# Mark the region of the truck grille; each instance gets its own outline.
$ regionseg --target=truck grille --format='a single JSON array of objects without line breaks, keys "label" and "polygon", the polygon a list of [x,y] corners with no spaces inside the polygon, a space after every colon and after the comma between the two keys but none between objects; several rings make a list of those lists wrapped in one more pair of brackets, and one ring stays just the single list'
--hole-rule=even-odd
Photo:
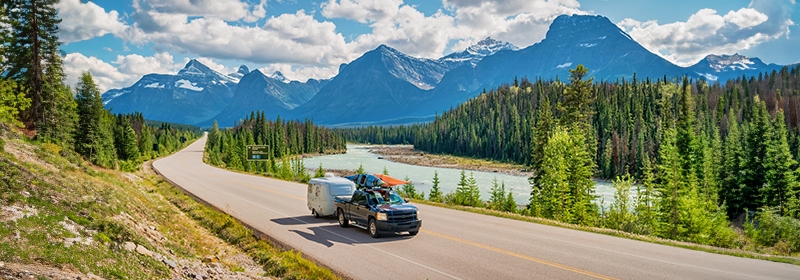
[{"label": "truck grille", "polygon": [[415,223],[416,219],[416,213],[414,212],[406,212],[404,213],[394,213],[390,214],[389,219],[394,223],[398,225],[403,225]]}]

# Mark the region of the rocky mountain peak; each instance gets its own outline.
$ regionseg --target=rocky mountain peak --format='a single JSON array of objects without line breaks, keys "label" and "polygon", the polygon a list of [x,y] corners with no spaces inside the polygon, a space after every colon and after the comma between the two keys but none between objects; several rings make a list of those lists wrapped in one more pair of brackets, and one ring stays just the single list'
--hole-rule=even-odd
[{"label": "rocky mountain peak", "polygon": [[249,68],[245,65],[243,63],[238,69],[237,73],[244,75],[246,75],[250,73],[250,72]]},{"label": "rocky mountain peak", "polygon": [[443,57],[444,60],[472,60],[473,65],[478,62],[482,58],[504,50],[518,50],[519,48],[510,43],[497,40],[487,36],[486,38],[469,47],[465,50],[461,52],[456,52]]},{"label": "rocky mountain peak", "polygon": [[193,59],[187,63],[183,69],[178,72],[178,75],[185,76],[191,76],[200,75],[198,76],[207,75],[215,75],[220,76],[217,72],[211,69],[197,60]]},{"label": "rocky mountain peak", "polygon": [[546,36],[545,40],[564,41],[569,41],[582,40],[596,37],[600,37],[604,38],[612,36],[617,39],[625,39],[634,41],[630,36],[613,23],[608,18],[599,15],[595,16],[589,15],[559,15],[550,26]]}]

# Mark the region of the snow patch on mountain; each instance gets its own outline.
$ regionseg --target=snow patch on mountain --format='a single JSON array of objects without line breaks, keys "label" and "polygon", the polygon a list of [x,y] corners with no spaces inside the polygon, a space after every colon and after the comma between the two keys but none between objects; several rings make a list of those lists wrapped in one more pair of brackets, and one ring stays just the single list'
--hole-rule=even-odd
[{"label": "snow patch on mountain", "polygon": [[144,86],[146,88],[160,88],[162,89],[166,86],[164,85],[160,85],[160,83],[158,82],[154,82],[156,83],[152,83]]},{"label": "snow patch on mountain", "polygon": [[492,55],[500,51],[508,50],[515,51],[520,49],[511,43],[496,40],[490,37],[488,37],[471,46],[461,52],[455,52],[441,58],[440,60],[447,61],[455,61],[459,62],[464,61],[470,61],[474,67],[482,58]]},{"label": "snow patch on mountain", "polygon": [[175,83],[176,88],[177,87],[187,89],[195,91],[201,91],[205,88],[200,87],[196,87],[197,83],[193,83],[187,80],[183,79],[180,80]]},{"label": "snow patch on mountain", "polygon": [[277,80],[284,83],[290,83],[291,81],[287,78],[279,71],[275,71],[272,75],[269,75],[269,77]]},{"label": "snow patch on mountain", "polygon": [[711,55],[707,57],[710,67],[714,69],[717,72],[722,72],[728,70],[741,70],[754,69],[755,63],[749,57],[736,54],[735,55],[727,56],[728,55],[719,56]]},{"label": "snow patch on mountain", "polygon": [[694,72],[701,76],[705,78],[710,81],[714,81],[718,80],[718,76],[713,75],[709,73],[700,73]]},{"label": "snow patch on mountain", "polygon": [[[113,99],[129,92],[130,91],[124,90],[119,90],[116,92],[111,92],[112,94],[109,96],[104,96],[102,97],[106,100],[103,103],[104,105],[108,103]],[[108,94],[110,91],[107,91]]]}]

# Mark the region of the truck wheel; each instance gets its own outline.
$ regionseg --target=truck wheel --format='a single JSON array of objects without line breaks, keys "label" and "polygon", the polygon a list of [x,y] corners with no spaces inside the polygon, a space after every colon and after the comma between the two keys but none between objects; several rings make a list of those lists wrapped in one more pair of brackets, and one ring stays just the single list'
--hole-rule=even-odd
[{"label": "truck wheel", "polygon": [[369,233],[372,238],[376,238],[380,237],[380,233],[377,228],[377,224],[375,219],[374,218],[370,218],[368,225],[368,229]]},{"label": "truck wheel", "polygon": [[312,215],[316,218],[320,218],[320,216],[318,212],[314,209],[312,209]]},{"label": "truck wheel", "polygon": [[409,233],[412,237],[413,236],[417,235],[419,231],[417,230],[415,231],[409,231]]},{"label": "truck wheel", "polygon": [[337,213],[339,224],[342,227],[347,227],[349,224],[349,222],[345,217],[342,210],[340,208],[337,212]]}]

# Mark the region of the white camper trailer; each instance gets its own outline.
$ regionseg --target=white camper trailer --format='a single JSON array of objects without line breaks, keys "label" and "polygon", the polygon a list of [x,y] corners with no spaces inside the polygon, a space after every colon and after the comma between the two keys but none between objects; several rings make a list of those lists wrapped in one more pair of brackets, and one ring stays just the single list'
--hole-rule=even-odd
[{"label": "white camper trailer", "polygon": [[334,204],[334,197],[339,196],[352,196],[356,188],[355,184],[350,180],[341,177],[337,177],[330,173],[326,173],[325,177],[315,178],[309,181],[307,196],[307,205],[309,209],[315,217],[334,215],[336,210]]}]

